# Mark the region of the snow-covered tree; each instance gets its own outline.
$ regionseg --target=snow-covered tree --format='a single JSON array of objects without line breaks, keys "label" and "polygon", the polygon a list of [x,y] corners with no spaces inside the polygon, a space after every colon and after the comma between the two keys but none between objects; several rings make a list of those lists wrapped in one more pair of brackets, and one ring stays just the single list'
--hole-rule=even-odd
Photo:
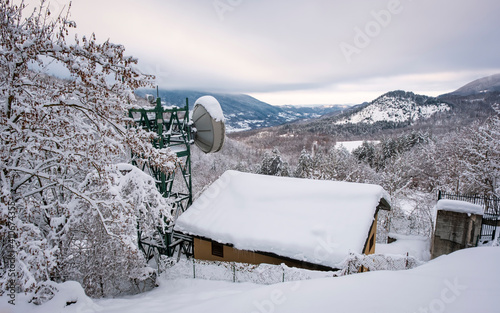
[{"label": "snow-covered tree", "polygon": [[373,168],[375,168],[375,164],[376,150],[375,144],[371,143],[372,142],[363,141],[363,143],[357,148],[352,151],[352,153],[359,161],[363,161],[369,165]]},{"label": "snow-covered tree", "polygon": [[404,156],[398,157],[393,159],[393,162],[387,164],[383,171],[379,173],[382,182],[381,184],[392,196],[398,193],[398,192],[411,186],[413,178],[410,172],[411,165],[409,162],[408,158]]},{"label": "snow-covered tree", "polygon": [[313,178],[314,168],[314,162],[312,157],[309,153],[309,152],[304,149],[301,152],[300,157],[299,155],[298,163],[294,172],[294,176],[296,177],[303,178]]},{"label": "snow-covered tree", "polygon": [[[146,236],[151,237],[155,235],[154,230],[159,227],[165,231],[166,225],[171,219],[163,220],[162,217],[170,217],[168,200],[159,193],[153,178],[130,164],[119,164],[109,166],[107,179],[103,181],[97,171],[90,172],[81,186],[82,192],[93,194],[96,199],[94,204],[76,200],[75,206],[80,206],[70,217],[68,235],[62,245],[62,255],[70,256],[63,259],[59,273],[60,277],[65,277],[80,281],[86,289],[87,293],[96,296],[111,296],[132,291],[138,287],[137,283],[146,280],[152,273],[152,269],[144,266],[146,261],[142,252],[137,249],[137,234],[138,228]],[[97,205],[97,209],[91,207]]]},{"label": "snow-covered tree", "polygon": [[374,183],[374,171],[366,163],[361,163],[347,150],[343,147],[339,148],[333,148],[325,155],[318,154],[317,156],[319,165],[319,179],[367,183]]},{"label": "snow-covered tree", "polygon": [[[150,141],[155,135],[131,126],[125,111],[134,103],[133,89],[151,84],[153,77],[141,74],[134,66],[138,60],[125,54],[124,46],[109,42],[97,43],[94,34],[89,37],[76,37],[70,42],[66,39],[70,31],[76,24],[69,19],[69,8],[64,14],[53,16],[44,0],[40,5],[29,13],[25,2],[0,1],[0,222],[0,251],[12,251],[2,256],[3,270],[15,262],[17,291],[36,292],[42,281],[76,279],[88,275],[98,277],[95,271],[85,269],[84,264],[94,263],[103,265],[99,270],[102,279],[112,283],[115,277],[112,262],[101,262],[102,254],[95,255],[88,249],[97,248],[105,250],[108,257],[114,255],[119,265],[130,270],[130,276],[141,276],[130,269],[144,267],[144,261],[137,255],[137,248],[132,239],[136,234],[137,219],[147,215],[153,218],[148,225],[161,223],[168,212],[162,209],[169,204],[144,197],[145,203],[136,201],[142,192],[130,182],[128,191],[117,188],[119,171],[113,164],[125,161],[132,153],[167,173],[174,168],[177,159],[171,151],[154,149]],[[64,80],[53,78],[45,74],[48,64],[56,64],[66,69],[69,78]],[[5,270],[0,275],[0,290],[4,290],[12,278]],[[85,288],[93,294],[98,295],[97,289],[94,282],[90,282]],[[86,258],[84,263],[70,261],[82,257]],[[76,266],[72,271],[66,266]],[[136,206],[141,203],[147,207]]]},{"label": "snow-covered tree", "polygon": [[482,194],[490,196],[498,194],[498,182],[500,178],[500,117],[494,116],[484,124],[473,128],[464,138],[464,143],[461,150],[461,157],[460,161],[463,166],[464,170],[462,179],[464,192],[469,193]]},{"label": "snow-covered tree", "polygon": [[428,192],[432,192],[440,186],[441,178],[440,170],[441,171],[440,157],[437,153],[437,145],[434,141],[430,141],[426,144],[420,145],[400,156],[400,158],[407,159],[406,165],[407,165],[406,171],[404,174],[411,182],[410,186],[411,188]]},{"label": "snow-covered tree", "polygon": [[276,148],[274,148],[271,153],[267,152],[264,155],[261,164],[261,166],[258,172],[260,174],[275,176],[289,176],[290,174],[289,166],[287,162],[283,160],[280,151]]},{"label": "snow-covered tree", "polygon": [[249,147],[245,144],[237,141],[227,136],[221,150],[217,153],[206,154],[199,149],[194,147],[191,150],[192,173],[193,195],[195,199],[200,195],[202,191],[221,176],[226,170],[235,170],[245,172],[255,172],[259,166],[258,162],[261,158],[260,154],[255,150]]}]

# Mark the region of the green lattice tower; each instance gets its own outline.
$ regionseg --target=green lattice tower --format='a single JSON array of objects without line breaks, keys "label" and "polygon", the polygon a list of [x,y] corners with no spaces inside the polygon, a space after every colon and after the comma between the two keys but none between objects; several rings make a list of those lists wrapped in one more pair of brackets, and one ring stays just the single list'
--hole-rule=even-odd
[{"label": "green lattice tower", "polygon": [[[129,116],[134,121],[136,125],[146,130],[156,132],[158,136],[153,143],[156,148],[160,149],[168,147],[175,152],[180,161],[177,164],[175,171],[169,174],[162,173],[157,169],[152,167],[147,163],[140,163],[132,156],[132,163],[145,172],[150,174],[156,181],[157,187],[164,197],[170,199],[172,204],[173,209],[171,213],[174,217],[174,220],[192,204],[192,186],[191,171],[190,146],[192,142],[189,115],[189,107],[187,97],[185,106],[182,108],[174,106],[172,107],[163,107],[161,103],[161,98],[156,97],[156,107],[148,109],[144,108],[130,109]],[[153,238],[144,237],[140,231],[138,235],[139,239],[139,246],[144,252],[147,259],[151,259],[154,255],[162,255],[173,256],[175,248],[175,243],[173,239],[173,223],[169,222],[166,232],[158,228],[157,235]],[[179,249],[179,253],[183,247],[182,245]]]}]

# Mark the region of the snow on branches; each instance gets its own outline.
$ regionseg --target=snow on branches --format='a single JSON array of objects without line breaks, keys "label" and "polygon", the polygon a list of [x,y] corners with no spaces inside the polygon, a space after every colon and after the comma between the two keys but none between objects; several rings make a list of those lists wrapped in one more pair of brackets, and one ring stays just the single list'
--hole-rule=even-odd
[{"label": "snow on branches", "polygon": [[[135,67],[137,59],[124,55],[125,47],[109,42],[97,43],[94,35],[67,41],[70,28],[76,27],[75,23],[69,20],[69,9],[57,16],[51,16],[46,1],[42,0],[39,6],[29,14],[23,1],[18,5],[8,1],[0,1],[0,243],[2,251],[14,251],[16,274],[16,291],[35,292],[40,282],[47,280],[63,281],[69,279],[79,279],[88,292],[104,296],[103,287],[95,288],[95,277],[113,284],[113,279],[123,279],[123,275],[114,275],[112,262],[96,262],[102,255],[91,254],[89,248],[98,246],[112,256],[131,273],[146,263],[139,255],[135,242],[137,219],[148,220],[143,225],[154,228],[170,218],[169,205],[157,192],[152,181],[141,176],[139,182],[134,182],[129,178],[139,179],[138,171],[127,167],[128,174],[120,174],[124,166],[117,168],[111,164],[126,162],[132,152],[146,159],[165,173],[173,171],[178,158],[169,149],[157,150],[150,144],[154,134],[133,128],[125,113],[135,100],[133,89],[152,85],[153,76],[141,74]],[[54,63],[67,69],[69,78],[64,80],[46,75],[47,67]],[[0,293],[5,290],[10,278],[4,270],[0,275]],[[88,270],[78,265],[78,264],[102,264],[101,269]],[[6,254],[2,252],[0,262],[6,262]],[[82,255],[89,259],[83,262]],[[128,182],[123,186],[122,178]]]}]

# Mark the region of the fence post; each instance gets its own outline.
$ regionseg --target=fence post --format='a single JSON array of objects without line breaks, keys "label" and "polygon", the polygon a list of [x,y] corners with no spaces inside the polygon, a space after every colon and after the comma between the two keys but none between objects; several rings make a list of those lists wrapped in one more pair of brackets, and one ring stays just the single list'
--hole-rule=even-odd
[{"label": "fence post", "polygon": [[196,278],[195,271],[195,260],[193,257],[193,278],[195,279]]},{"label": "fence post", "polygon": [[236,280],[235,268],[235,264],[234,262],[230,263],[232,264],[233,274],[233,282],[237,281]]}]

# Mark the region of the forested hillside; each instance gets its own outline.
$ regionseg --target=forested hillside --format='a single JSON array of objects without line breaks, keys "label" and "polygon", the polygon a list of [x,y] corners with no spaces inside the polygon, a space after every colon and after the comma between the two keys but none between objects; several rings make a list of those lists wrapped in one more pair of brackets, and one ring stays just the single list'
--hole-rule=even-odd
[{"label": "forested hillside", "polygon": [[[403,132],[414,131],[428,132],[434,134],[444,134],[470,125],[475,122],[481,123],[494,114],[492,107],[495,103],[500,103],[500,92],[491,92],[464,96],[444,95],[437,98],[433,98],[402,92],[390,92],[370,102],[353,107],[333,116],[328,115],[318,118],[305,121],[299,121],[271,128],[250,131],[232,135],[234,139],[256,142],[258,137],[267,138],[266,134],[272,133],[278,136],[286,135],[290,137],[315,136],[320,137],[329,136],[338,141],[347,140],[358,140],[379,139],[385,136],[394,136]],[[430,107],[438,108],[437,103],[443,103],[447,109],[437,110],[428,115],[422,115],[422,111]],[[269,146],[264,140],[259,145]],[[271,147],[273,139],[269,138]],[[375,120],[371,117],[379,115]]]}]

